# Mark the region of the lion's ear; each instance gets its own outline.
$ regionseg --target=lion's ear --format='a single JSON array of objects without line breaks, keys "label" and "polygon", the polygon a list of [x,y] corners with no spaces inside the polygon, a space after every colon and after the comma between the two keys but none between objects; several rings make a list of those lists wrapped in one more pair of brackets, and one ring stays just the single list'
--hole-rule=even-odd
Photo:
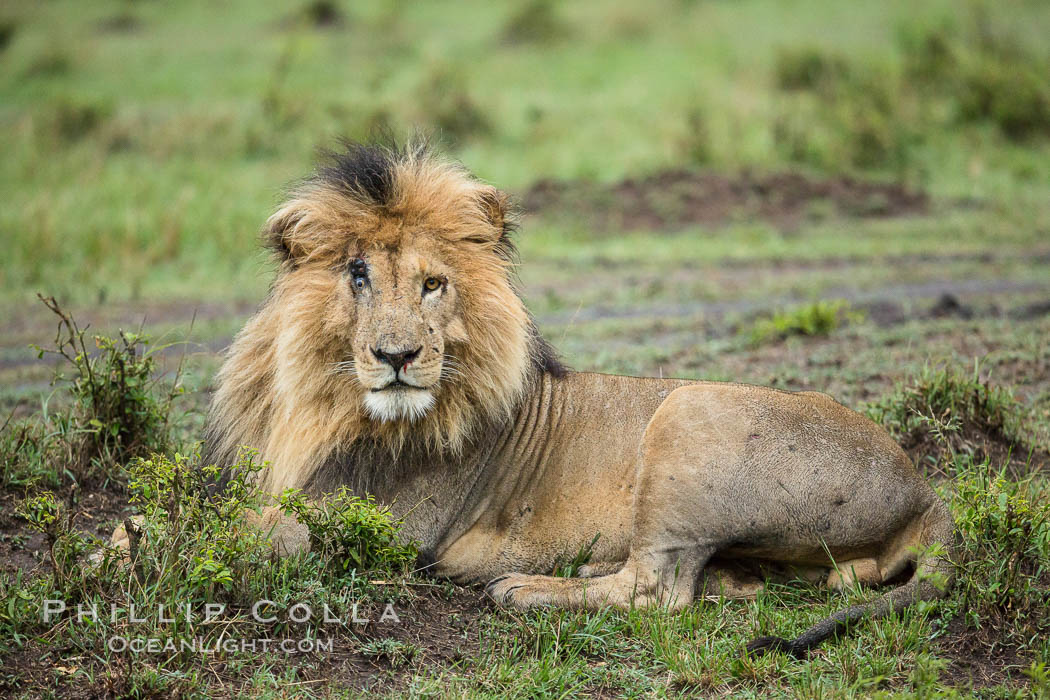
[{"label": "lion's ear", "polygon": [[493,187],[486,187],[478,194],[478,202],[485,217],[497,230],[501,238],[509,234],[514,228],[511,201],[508,195]]},{"label": "lion's ear", "polygon": [[513,258],[515,253],[511,235],[517,228],[516,214],[511,198],[503,192],[493,187],[486,187],[478,194],[478,202],[484,216],[494,229],[496,249],[501,256],[509,259]]},{"label": "lion's ear", "polygon": [[297,226],[306,215],[306,211],[294,201],[282,207],[267,220],[263,235],[265,246],[274,252],[282,262],[292,260],[302,252],[293,242],[293,234]]}]

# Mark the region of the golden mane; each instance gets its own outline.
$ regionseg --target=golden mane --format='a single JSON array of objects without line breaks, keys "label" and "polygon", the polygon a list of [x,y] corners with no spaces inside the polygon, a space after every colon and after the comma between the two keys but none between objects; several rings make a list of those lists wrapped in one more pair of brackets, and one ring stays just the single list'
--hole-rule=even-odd
[{"label": "golden mane", "polygon": [[[206,463],[231,464],[242,445],[254,449],[271,467],[264,472],[262,487],[273,493],[308,484],[331,455],[365,442],[395,458],[408,446],[416,453],[457,455],[469,443],[510,418],[532,378],[542,371],[562,372],[550,347],[540,338],[518,292],[514,273],[513,218],[506,195],[474,178],[462,166],[436,157],[424,147],[395,148],[349,144],[291,192],[290,196],[269,219],[263,236],[280,261],[277,275],[266,302],[235,339],[219,373],[208,421],[205,454]],[[337,301],[338,270],[343,268],[351,251],[399,247],[406,236],[428,236],[464,282],[459,290],[468,341],[449,346],[459,374],[444,385],[434,409],[418,421],[374,422],[362,410],[363,388],[332,368],[345,359],[348,329],[341,327],[331,312]]]}]

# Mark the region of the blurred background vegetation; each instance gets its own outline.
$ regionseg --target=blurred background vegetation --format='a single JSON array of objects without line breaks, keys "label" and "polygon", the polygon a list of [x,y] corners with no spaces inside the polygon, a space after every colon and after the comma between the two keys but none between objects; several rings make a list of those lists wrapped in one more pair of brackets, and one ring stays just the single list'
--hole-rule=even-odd
[{"label": "blurred background vegetation", "polygon": [[[268,281],[254,238],[285,183],[308,172],[318,146],[331,146],[337,136],[364,138],[378,128],[402,134],[425,130],[482,177],[523,196],[542,177],[612,182],[673,168],[858,174],[907,183],[937,197],[997,204],[994,217],[954,217],[950,230],[992,225],[1007,244],[1046,230],[1050,131],[1050,82],[1047,69],[1050,6],[1042,2],[893,1],[861,5],[830,0],[687,0],[488,3],[341,2],[337,0],[200,2],[13,0],[0,9],[0,231],[0,299],[19,303],[40,289],[78,299],[257,298]],[[525,239],[525,253],[563,255],[565,246],[592,239],[587,220],[536,222]],[[760,224],[743,237],[722,237],[714,255],[806,252]],[[892,239],[889,248],[923,247]],[[936,245],[949,242],[940,226]]]}]

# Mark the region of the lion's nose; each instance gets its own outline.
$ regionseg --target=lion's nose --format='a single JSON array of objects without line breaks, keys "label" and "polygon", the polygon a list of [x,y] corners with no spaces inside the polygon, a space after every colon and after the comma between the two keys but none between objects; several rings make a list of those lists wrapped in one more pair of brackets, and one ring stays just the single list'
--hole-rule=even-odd
[{"label": "lion's nose", "polygon": [[415,360],[420,355],[421,347],[408,351],[389,351],[373,348],[372,351],[375,357],[380,361],[390,365],[396,373],[402,369],[407,364]]}]

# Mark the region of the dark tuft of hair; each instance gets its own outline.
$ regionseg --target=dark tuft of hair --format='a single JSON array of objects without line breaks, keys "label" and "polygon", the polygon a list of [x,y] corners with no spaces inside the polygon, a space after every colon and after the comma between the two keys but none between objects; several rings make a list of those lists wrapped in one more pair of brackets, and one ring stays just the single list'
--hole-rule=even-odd
[{"label": "dark tuft of hair", "polygon": [[530,353],[533,366],[536,371],[547,374],[558,379],[565,377],[570,372],[569,368],[562,363],[555,348],[544,338],[540,334],[532,321],[533,337],[531,343]]},{"label": "dark tuft of hair", "polygon": [[365,144],[353,142],[343,142],[343,150],[322,152],[322,160],[324,164],[319,167],[315,176],[317,180],[334,188],[367,200],[379,206],[384,206],[390,203],[394,195],[395,184],[394,171],[397,162],[404,158],[405,151],[396,148],[377,144]]}]

